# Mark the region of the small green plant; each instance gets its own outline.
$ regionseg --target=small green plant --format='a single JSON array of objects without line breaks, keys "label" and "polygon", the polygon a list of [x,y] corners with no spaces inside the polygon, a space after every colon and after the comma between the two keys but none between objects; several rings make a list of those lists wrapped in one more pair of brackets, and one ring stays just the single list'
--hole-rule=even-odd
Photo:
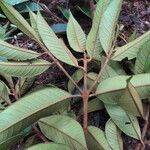
[{"label": "small green plant", "polygon": [[[147,101],[150,96],[150,31],[121,47],[118,47],[116,42],[119,33],[117,23],[122,4],[122,0],[100,0],[97,4],[94,14],[92,27],[87,37],[83,30],[70,12],[69,20],[67,26],[67,36],[71,49],[69,50],[62,39],[58,38],[42,16],[40,12],[36,14],[29,10],[31,25],[11,6],[3,1],[0,2],[1,8],[9,20],[28,36],[42,47],[43,53],[39,53],[12,45],[4,41],[0,40],[0,56],[8,59],[0,62],[0,74],[5,78],[7,82],[0,81],[0,110],[0,149],[7,149],[22,138],[29,137],[30,126],[34,129],[45,144],[40,144],[28,148],[25,146],[28,150],[45,149],[84,150],[100,150],[102,149],[107,150],[111,149],[115,150],[119,150],[123,149],[123,142],[121,136],[121,131],[129,136],[139,140],[143,143],[143,141],[137,117],[144,117],[142,101]],[[67,91],[53,86],[47,86],[26,94],[26,90],[31,86],[35,77],[48,69],[52,64],[56,64],[64,73],[69,79]],[[96,111],[105,108],[110,117],[105,126],[105,131],[97,127],[88,125],[88,113]],[[70,108],[71,104],[75,99],[82,100],[83,106],[76,115]],[[119,65],[119,61],[124,61],[124,60],[133,64],[128,68],[131,72],[129,76]],[[63,68],[63,62],[77,69],[72,76]],[[47,54],[53,62],[49,62],[40,58],[42,54]],[[83,115],[83,129],[77,120]],[[80,58],[73,56],[72,50],[79,54]],[[16,101],[13,105],[10,99],[10,95],[14,96],[13,101]],[[30,142],[29,147],[35,143]],[[94,71],[96,67],[99,72]],[[14,77],[18,81],[14,82]]]}]

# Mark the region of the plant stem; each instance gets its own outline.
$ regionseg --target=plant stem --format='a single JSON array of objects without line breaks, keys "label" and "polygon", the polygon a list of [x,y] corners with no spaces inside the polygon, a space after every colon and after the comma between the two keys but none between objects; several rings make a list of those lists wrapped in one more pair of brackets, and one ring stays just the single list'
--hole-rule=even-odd
[{"label": "plant stem", "polygon": [[98,81],[103,73],[106,67],[109,62],[111,57],[114,50],[114,45],[109,52],[102,67],[101,68],[100,72],[99,73],[92,86],[90,87],[89,92],[90,93],[96,85]]},{"label": "plant stem", "polygon": [[[142,140],[143,142],[145,140],[145,136],[147,132],[149,123],[148,119],[149,121],[150,111],[150,106],[148,102],[146,106],[145,104],[146,111],[145,116],[145,122],[142,132],[142,138],[141,136]],[[138,143],[135,148],[135,150],[144,150],[145,148],[145,141],[143,145],[143,143]]]},{"label": "plant stem", "polygon": [[56,58],[55,60],[55,58],[50,52],[41,42],[37,41],[42,48],[50,57],[54,62],[63,72],[69,79],[79,91],[81,94],[82,92],[81,88],[77,85],[77,84],[68,73],[60,63]]},{"label": "plant stem", "polygon": [[89,93],[87,87],[87,57],[85,52],[84,55],[83,63],[84,67],[84,89],[82,94],[83,102],[83,127],[85,134],[87,133],[88,121],[88,105]]},{"label": "plant stem", "polygon": [[45,137],[35,125],[32,125],[32,127],[34,131],[37,135],[39,138],[39,140],[40,138],[42,142],[47,142],[48,141]]}]

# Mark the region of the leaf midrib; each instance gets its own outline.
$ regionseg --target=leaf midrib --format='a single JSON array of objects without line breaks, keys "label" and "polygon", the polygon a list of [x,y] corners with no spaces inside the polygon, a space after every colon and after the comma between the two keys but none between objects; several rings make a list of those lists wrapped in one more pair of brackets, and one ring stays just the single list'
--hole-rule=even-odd
[{"label": "leaf midrib", "polygon": [[37,53],[31,50],[18,47],[15,46],[10,44],[6,43],[6,46],[3,42],[2,44],[0,40],[0,46],[2,46],[7,47],[16,51],[23,52],[31,54],[34,54],[38,56],[42,53]]},{"label": "leaf midrib", "polygon": [[53,128],[59,132],[60,132],[69,138],[70,138],[76,142],[84,148],[86,149],[84,150],[87,150],[87,148],[86,148],[80,143],[78,142],[80,141],[78,141],[65,133],[66,132],[63,132],[57,128],[51,125],[44,121],[40,119],[39,122],[40,122],[52,128]]},{"label": "leaf midrib", "polygon": [[19,120],[12,124],[8,124],[10,125],[6,127],[2,130],[0,130],[0,133],[4,132],[8,129],[20,122],[24,120],[29,117],[31,117],[38,112],[40,112],[40,111],[45,109],[53,105],[63,101],[67,99],[72,98],[72,96],[68,96],[64,98],[59,100],[60,101],[54,102],[46,106],[41,108],[36,111],[35,110],[32,114],[28,114],[28,116],[22,118],[24,119],[20,120]]},{"label": "leaf midrib", "polygon": [[[113,90],[108,90],[101,93],[96,93],[96,95],[99,95],[104,94],[110,92],[115,92],[119,91],[124,90],[127,88],[125,87],[126,88],[121,88]],[[135,86],[135,88],[143,87],[148,86],[150,86],[150,84],[145,84],[147,85],[140,85],[142,86],[138,85],[140,86]]]},{"label": "leaf midrib", "polygon": [[[149,34],[148,33],[150,33],[150,31],[145,35],[145,37],[143,38],[144,35],[143,36],[141,36],[132,42],[130,43],[129,42],[130,46],[125,45],[121,47],[116,48],[116,53],[118,52],[118,54],[115,55],[114,53],[114,56],[111,59],[113,60],[114,59],[120,55],[122,55],[123,53],[126,52],[128,49],[130,49],[131,47],[136,46],[135,44],[138,44],[138,42],[139,42],[145,39],[145,38],[147,38]],[[122,49],[123,47],[125,47],[124,49],[124,51],[122,51],[117,49]],[[132,43],[132,44],[131,43]],[[125,46],[126,46],[126,47]],[[121,52],[120,52],[121,51]]]}]

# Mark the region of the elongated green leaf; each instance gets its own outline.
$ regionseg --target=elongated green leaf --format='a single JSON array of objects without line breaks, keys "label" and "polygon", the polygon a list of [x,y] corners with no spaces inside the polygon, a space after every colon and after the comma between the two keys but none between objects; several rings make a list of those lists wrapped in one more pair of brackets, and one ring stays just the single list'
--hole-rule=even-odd
[{"label": "elongated green leaf", "polygon": [[33,12],[32,12],[30,8],[27,9],[29,10],[30,22],[32,27],[39,37],[39,34],[37,26],[37,15]]},{"label": "elongated green leaf", "polygon": [[137,57],[138,52],[140,48],[146,41],[150,41],[150,31],[147,32],[135,40],[121,47],[116,48],[116,52],[114,54],[112,58],[112,60],[119,61],[120,61],[125,58],[127,57],[128,59],[129,60],[134,58]]},{"label": "elongated green leaf", "polygon": [[15,103],[7,108],[7,109],[0,113],[0,143],[4,142],[6,140],[11,137],[15,135],[42,117],[50,115],[52,113],[62,107],[68,98],[72,97],[71,96],[70,94],[60,89],[56,88],[44,88],[20,99],[20,100]]},{"label": "elongated green leaf", "polygon": [[[6,104],[11,104],[9,97],[9,94],[10,92],[6,84],[0,80],[0,109],[4,108],[2,109],[6,108],[3,106]],[[3,103],[5,104],[2,104]]]},{"label": "elongated green leaf", "polygon": [[63,23],[59,23],[57,24],[53,24],[51,27],[53,31],[57,34],[61,34],[66,33],[67,26],[68,25]]},{"label": "elongated green leaf", "polygon": [[107,54],[110,49],[111,49],[115,34],[115,31],[118,19],[122,4],[122,0],[111,0],[111,2],[104,13],[104,15],[102,17],[99,30],[99,38],[102,46],[106,54]]},{"label": "elongated green leaf", "polygon": [[8,59],[19,60],[24,60],[36,58],[41,55],[39,54],[41,53],[39,53],[29,50],[22,48],[17,47],[10,44],[1,40],[0,41],[0,56],[5,57]]},{"label": "elongated green leaf", "polygon": [[127,88],[125,92],[118,101],[118,103],[124,110],[130,114],[137,116],[139,116],[143,117],[143,107],[141,99],[139,95],[133,85],[129,82],[127,85]]},{"label": "elongated green leaf", "polygon": [[93,126],[89,126],[88,128],[88,132],[86,137],[87,141],[88,149],[91,150],[111,150],[111,149],[106,139],[104,131],[98,128]]},{"label": "elongated green leaf", "polygon": [[99,40],[99,25],[101,21],[102,16],[107,7],[110,2],[110,0],[100,0],[97,4],[96,9],[94,13],[93,24],[92,22],[92,27],[89,34],[88,35],[86,43],[86,49],[90,57],[100,61],[101,56],[100,55],[103,49],[102,48],[101,44]]},{"label": "elongated green leaf", "polygon": [[137,139],[141,139],[141,133],[137,118],[133,116],[126,113],[119,105],[115,104],[113,105],[105,104],[105,107],[107,111],[111,118],[114,122],[119,128],[122,131],[129,136],[134,138]]},{"label": "elongated green leaf", "polygon": [[109,144],[112,149],[113,150],[123,150],[123,141],[119,130],[115,124],[111,119],[109,119],[106,124],[105,130],[106,138]]},{"label": "elongated green leaf", "polygon": [[37,18],[37,24],[39,35],[40,33],[41,38],[46,46],[49,50],[57,59],[61,60],[61,61],[73,66],[78,66],[78,63],[76,59],[65,45],[61,40],[59,40],[53,31],[49,26],[43,17],[42,17],[40,13],[38,13]]},{"label": "elongated green leaf", "polygon": [[0,72],[1,72],[10,76],[21,77],[32,77],[40,74],[47,70],[50,66],[51,63],[47,61],[43,60],[42,60],[38,59],[40,60],[36,60],[25,62],[0,62]]},{"label": "elongated green leaf", "polygon": [[[89,100],[88,107],[88,113],[95,112],[93,111],[98,111],[104,109],[104,105],[103,104],[98,98],[96,98],[92,99],[90,102]],[[83,115],[83,108],[79,111],[79,115]]]},{"label": "elongated green leaf", "polygon": [[20,14],[17,10],[16,10],[10,5],[3,0],[1,0],[0,3],[1,8],[9,20],[14,24],[23,32],[28,36],[33,39],[39,41],[39,39],[36,33],[31,27],[28,23]]},{"label": "elongated green leaf", "polygon": [[[83,73],[85,72],[81,69],[76,70],[73,74],[72,77],[76,82],[77,84],[83,77]],[[68,84],[68,88],[69,92],[73,92],[73,91],[75,87],[73,83],[69,80]]]},{"label": "elongated green leaf", "polygon": [[68,21],[67,30],[67,36],[69,43],[73,50],[77,51],[78,52],[83,52],[85,51],[86,37],[84,32],[80,26],[71,13],[70,11],[69,23]]},{"label": "elongated green leaf", "polygon": [[20,93],[21,95],[26,93],[27,89],[28,91],[29,89],[33,84],[35,80],[35,77],[31,77],[33,78],[21,78],[20,89]]},{"label": "elongated green leaf", "polygon": [[67,116],[55,115],[52,116],[40,119],[39,121],[39,125],[42,132],[47,138],[55,142],[65,144],[71,148],[74,149],[79,150],[77,149],[83,150],[87,150],[86,145],[86,143],[84,135],[82,128],[78,122],[71,118]]},{"label": "elongated green leaf", "polygon": [[135,69],[135,73],[138,74],[142,73],[146,73],[150,72],[150,41],[148,41],[144,43],[141,47],[138,53],[136,60]]},{"label": "elongated green leaf", "polygon": [[[103,81],[98,85],[96,93],[101,100],[105,103],[112,104],[116,103],[124,93],[127,86],[127,84],[126,80],[129,79],[130,76],[125,76],[121,75],[123,76],[118,76],[111,78],[109,78]],[[145,99],[150,97],[150,75],[148,72],[147,74],[143,74],[135,75],[133,76],[130,82],[134,86],[141,98],[141,99]]]},{"label": "elongated green leaf", "polygon": [[48,143],[49,142],[42,144],[38,144],[34,146],[28,148],[25,150],[71,150],[69,147],[63,144],[58,144],[50,142]]},{"label": "elongated green leaf", "polygon": [[18,134],[10,138],[5,141],[0,143],[0,149],[5,150],[9,148],[20,140],[24,137],[23,134],[19,133],[21,134]]},{"label": "elongated green leaf", "polygon": [[12,5],[16,5],[20,3],[22,3],[27,1],[29,0],[3,0],[6,2]]},{"label": "elongated green leaf", "polygon": [[84,7],[77,6],[78,10],[79,10],[88,17],[91,18],[93,18],[91,16],[90,7],[82,6]]}]

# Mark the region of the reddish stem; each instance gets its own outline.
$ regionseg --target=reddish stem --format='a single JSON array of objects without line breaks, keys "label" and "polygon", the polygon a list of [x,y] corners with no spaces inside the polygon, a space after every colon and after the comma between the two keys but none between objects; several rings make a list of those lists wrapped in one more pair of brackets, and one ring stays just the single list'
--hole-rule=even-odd
[{"label": "reddish stem", "polygon": [[47,142],[47,139],[45,137],[39,130],[35,125],[32,125],[32,127],[34,131],[39,138],[39,140],[40,138],[42,142]]},{"label": "reddish stem", "polygon": [[82,94],[83,102],[83,128],[85,132],[85,135],[87,133],[88,121],[88,105],[89,93],[87,87],[87,60],[86,53],[84,53],[83,66],[84,64],[84,89]]}]

